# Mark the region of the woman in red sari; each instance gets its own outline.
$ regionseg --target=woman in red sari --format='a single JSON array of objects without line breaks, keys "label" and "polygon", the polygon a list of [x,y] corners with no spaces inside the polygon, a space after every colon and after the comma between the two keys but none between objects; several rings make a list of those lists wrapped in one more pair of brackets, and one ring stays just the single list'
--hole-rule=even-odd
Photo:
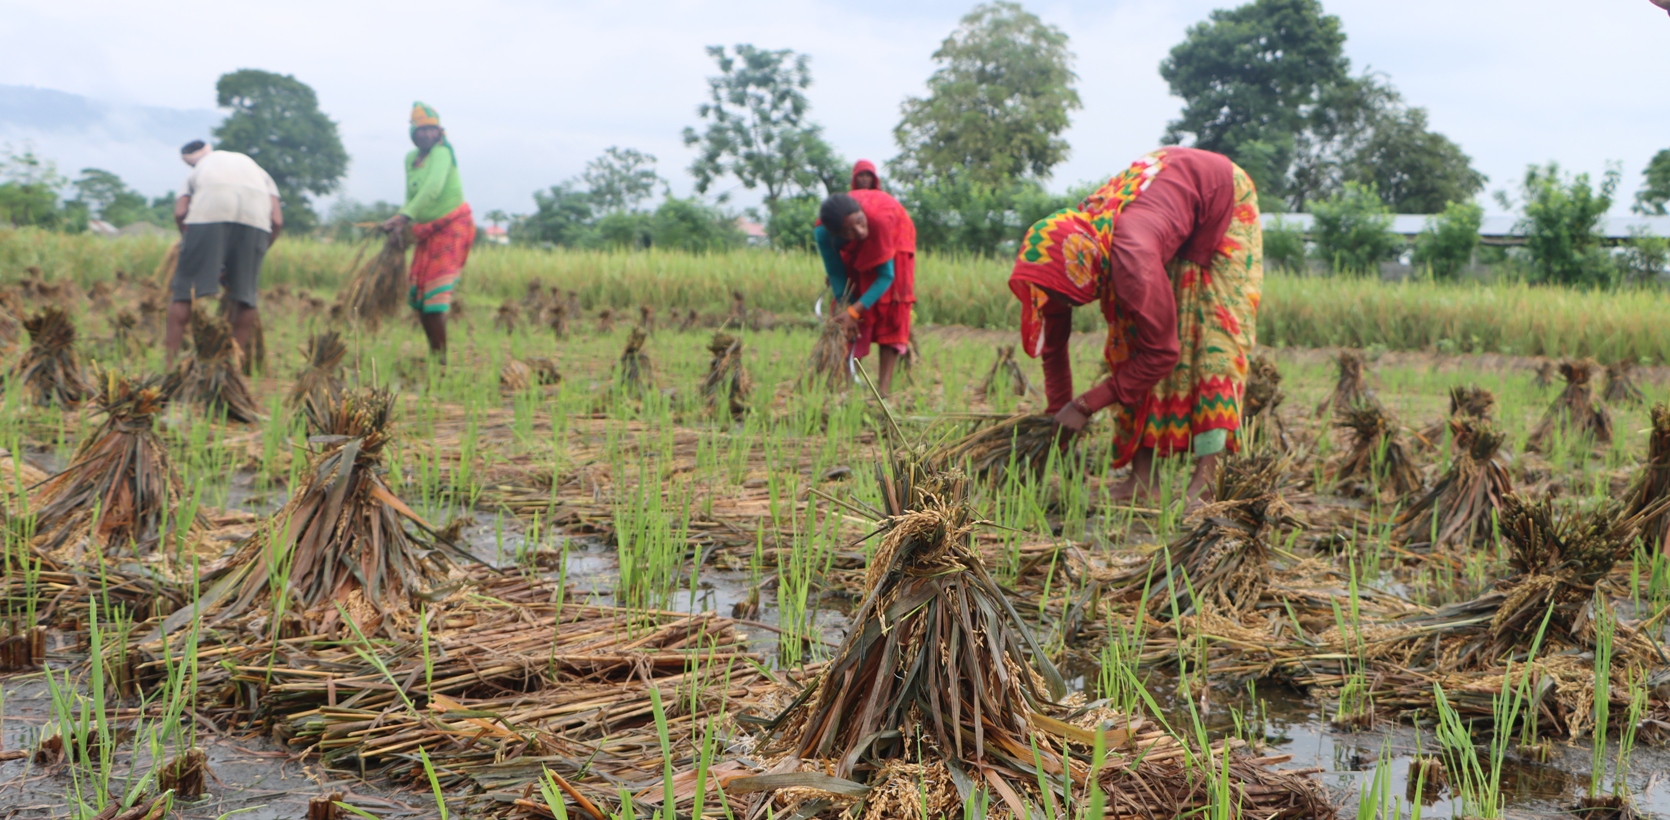
[{"label": "woman in red sari", "polygon": [[[1043,358],[1049,410],[1063,427],[1076,432],[1099,410],[1112,408],[1116,467],[1131,465],[1131,476],[1114,491],[1115,500],[1131,500],[1153,496],[1154,457],[1193,454],[1197,462],[1187,493],[1192,505],[1204,498],[1220,452],[1236,450],[1248,354],[1255,343],[1255,322],[1262,281],[1262,239],[1255,188],[1245,172],[1222,155],[1192,148],[1166,148],[1143,157],[1075,208],[1059,211],[1034,225],[1023,240],[1009,285],[1022,305],[1022,342],[1029,355]],[[1103,351],[1111,376],[1075,397],[1068,351],[1073,308],[1097,301],[1110,329]]]},{"label": "woman in red sari", "polygon": [[882,188],[876,166],[870,161],[866,159],[860,159],[854,165],[851,176],[850,190],[882,190]]},{"label": "woman in red sari", "polygon": [[[848,193],[832,195],[822,203],[814,237],[825,266],[827,280],[835,296],[840,319],[853,343],[850,356],[865,359],[873,343],[880,348],[876,387],[883,396],[888,395],[898,359],[909,350],[914,291],[915,227],[906,210],[894,197],[878,189],[855,189]],[[855,168],[855,185],[861,173]]]}]

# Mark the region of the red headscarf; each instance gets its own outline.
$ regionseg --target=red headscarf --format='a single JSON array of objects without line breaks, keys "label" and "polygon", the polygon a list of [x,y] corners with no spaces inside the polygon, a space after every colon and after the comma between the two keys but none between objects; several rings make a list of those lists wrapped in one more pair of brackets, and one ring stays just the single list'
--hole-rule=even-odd
[{"label": "red headscarf", "polygon": [[914,256],[916,249],[916,231],[907,211],[894,197],[880,190],[858,189],[848,193],[861,207],[869,227],[869,236],[861,242],[847,242],[840,248],[840,256],[847,269],[857,274],[859,292],[866,290],[873,281],[875,269],[889,260],[895,261],[894,283],[882,298],[883,302],[914,302]]},{"label": "red headscarf", "polygon": [[853,166],[850,185],[850,190],[868,190],[859,188],[857,179],[860,172],[869,172],[875,180],[875,190],[882,190],[882,185],[876,166],[870,161],[866,159],[860,159]]}]

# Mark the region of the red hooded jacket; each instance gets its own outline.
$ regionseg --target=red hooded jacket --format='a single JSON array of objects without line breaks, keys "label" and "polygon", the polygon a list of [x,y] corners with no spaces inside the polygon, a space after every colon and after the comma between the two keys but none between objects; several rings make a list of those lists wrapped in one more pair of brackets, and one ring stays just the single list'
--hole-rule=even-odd
[{"label": "red hooded jacket", "polygon": [[899,302],[914,303],[914,259],[916,248],[916,233],[914,224],[903,206],[891,195],[879,190],[857,189],[847,194],[857,200],[869,224],[869,236],[862,242],[847,242],[840,249],[841,258],[848,271],[857,273],[857,293],[863,293],[875,282],[875,269],[890,259],[894,261],[894,279],[892,285],[879,299],[879,303]]},{"label": "red hooded jacket", "polygon": [[862,172],[869,172],[875,179],[875,190],[882,190],[882,186],[880,177],[876,167],[872,162],[866,159],[859,159],[853,167],[849,187],[852,190],[863,190],[858,187],[857,176]]}]

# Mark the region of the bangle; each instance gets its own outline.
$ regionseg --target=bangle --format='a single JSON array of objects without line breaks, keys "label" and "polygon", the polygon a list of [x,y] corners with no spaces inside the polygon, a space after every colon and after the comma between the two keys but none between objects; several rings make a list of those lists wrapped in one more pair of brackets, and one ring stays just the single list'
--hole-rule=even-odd
[{"label": "bangle", "polygon": [[861,310],[858,304],[848,306],[847,311],[848,315],[855,320],[861,319]]}]

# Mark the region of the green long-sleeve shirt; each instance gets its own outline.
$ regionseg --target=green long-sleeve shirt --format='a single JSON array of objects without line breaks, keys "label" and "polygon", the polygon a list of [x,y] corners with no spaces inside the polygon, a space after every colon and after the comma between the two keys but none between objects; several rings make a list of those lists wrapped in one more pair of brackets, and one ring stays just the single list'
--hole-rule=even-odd
[{"label": "green long-sleeve shirt", "polygon": [[443,143],[433,147],[420,166],[416,166],[418,152],[414,149],[405,157],[406,185],[406,202],[399,212],[418,223],[425,223],[440,219],[459,207],[464,201],[460,176],[450,148]]}]

